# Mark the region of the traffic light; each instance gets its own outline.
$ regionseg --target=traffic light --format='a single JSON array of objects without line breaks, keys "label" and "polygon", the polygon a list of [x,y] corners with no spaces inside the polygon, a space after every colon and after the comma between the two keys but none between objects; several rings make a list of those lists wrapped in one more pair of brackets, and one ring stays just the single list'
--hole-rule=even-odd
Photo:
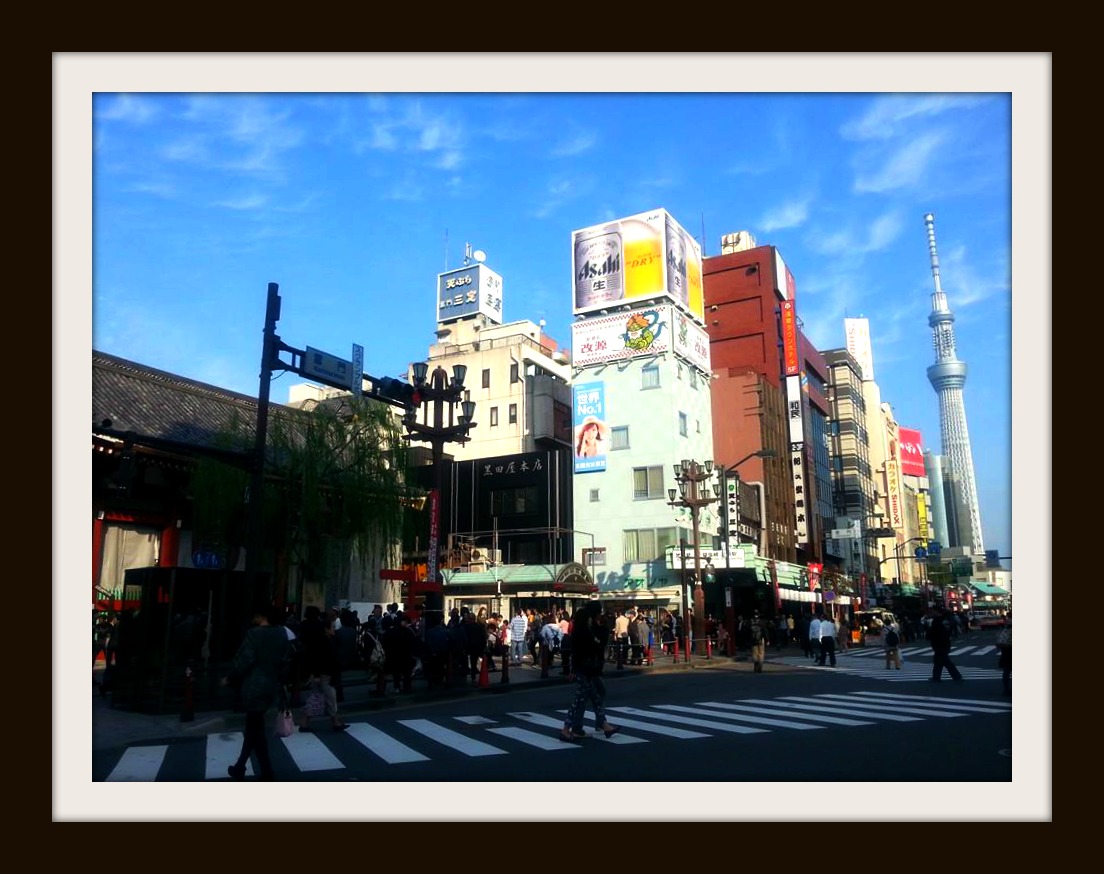
[{"label": "traffic light", "polygon": [[391,377],[383,377],[374,381],[374,394],[377,398],[390,404],[408,409],[417,406],[420,402],[418,389],[407,381]]}]

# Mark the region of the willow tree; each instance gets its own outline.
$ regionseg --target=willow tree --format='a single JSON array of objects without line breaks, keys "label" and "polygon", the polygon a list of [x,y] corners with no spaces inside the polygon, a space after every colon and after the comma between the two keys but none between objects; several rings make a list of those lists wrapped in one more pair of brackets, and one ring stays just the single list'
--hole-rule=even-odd
[{"label": "willow tree", "polygon": [[[399,561],[404,507],[410,503],[406,479],[406,446],[399,421],[389,406],[376,401],[348,396],[310,403],[301,409],[281,408],[269,421],[265,456],[264,545],[275,557],[278,590],[287,593],[290,575],[313,587],[327,605],[346,595],[354,569],[365,575],[373,568]],[[227,499],[238,486],[236,476],[226,469],[227,480],[235,484],[222,491],[209,488],[205,496],[214,499],[202,507],[196,492],[195,527],[224,524],[232,531],[247,511],[238,491],[238,517],[227,511]],[[225,439],[242,447],[244,433],[224,434]],[[287,600],[300,601],[303,595],[290,594]]]}]

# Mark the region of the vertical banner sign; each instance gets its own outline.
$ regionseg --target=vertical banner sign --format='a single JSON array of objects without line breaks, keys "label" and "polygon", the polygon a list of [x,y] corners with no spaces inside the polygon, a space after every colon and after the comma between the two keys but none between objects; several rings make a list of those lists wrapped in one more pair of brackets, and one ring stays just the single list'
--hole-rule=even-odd
[{"label": "vertical banner sign", "polygon": [[917,502],[919,535],[921,539],[921,545],[927,546],[929,538],[929,533],[926,496],[924,493],[919,493]]},{"label": "vertical banner sign", "polygon": [[785,300],[780,303],[781,310],[784,368],[785,375],[789,376],[798,374],[800,370],[797,343],[796,317],[794,304],[793,300]]},{"label": "vertical banner sign", "polygon": [[890,525],[895,529],[900,529],[903,525],[900,491],[900,480],[898,462],[895,450],[895,444],[890,444],[891,453],[886,463],[887,490],[890,512]]},{"label": "vertical banner sign", "polygon": [[797,543],[808,543],[808,535],[804,481],[803,443],[791,443],[791,462],[793,474],[793,483],[795,499],[795,532]]},{"label": "vertical banner sign", "polygon": [[439,520],[440,516],[439,509],[439,492],[435,489],[429,490],[430,524],[429,540],[427,548],[427,580],[434,583],[437,578],[438,550],[439,546]]},{"label": "vertical banner sign", "polygon": [[779,581],[778,580],[776,564],[772,559],[769,564],[771,583],[774,595],[776,611],[781,611],[782,607],[782,601]]},{"label": "vertical banner sign", "polygon": [[739,495],[739,478],[737,473],[726,474],[725,488],[726,492],[726,515],[727,529],[724,533],[725,539],[726,567],[730,566],[730,559],[733,543],[739,543],[739,522],[740,518]]},{"label": "vertical banner sign", "polygon": [[867,587],[868,579],[866,573],[861,573],[859,577],[861,601],[863,605],[867,604]]},{"label": "vertical banner sign", "polygon": [[598,472],[606,470],[609,441],[609,427],[606,421],[606,414],[604,400],[604,382],[592,382],[573,386],[574,463],[574,473]]},{"label": "vertical banner sign", "polygon": [[355,397],[361,396],[363,389],[363,362],[364,350],[362,345],[356,344],[352,344],[352,365],[350,377],[350,388]]}]

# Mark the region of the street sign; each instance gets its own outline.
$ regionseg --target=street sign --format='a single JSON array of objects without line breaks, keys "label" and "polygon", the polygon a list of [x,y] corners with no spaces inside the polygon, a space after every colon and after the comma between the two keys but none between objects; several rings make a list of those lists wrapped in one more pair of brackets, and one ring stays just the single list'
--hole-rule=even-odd
[{"label": "street sign", "polygon": [[917,559],[924,559],[928,554],[926,549],[922,546],[917,546],[914,551],[914,554]]},{"label": "street sign", "polygon": [[352,365],[350,375],[350,387],[354,396],[360,396],[363,388],[363,361],[364,351],[363,346],[355,343],[352,346]]},{"label": "street sign", "polygon": [[302,376],[313,377],[336,387],[345,387],[350,384],[352,367],[352,363],[308,346],[302,358]]}]

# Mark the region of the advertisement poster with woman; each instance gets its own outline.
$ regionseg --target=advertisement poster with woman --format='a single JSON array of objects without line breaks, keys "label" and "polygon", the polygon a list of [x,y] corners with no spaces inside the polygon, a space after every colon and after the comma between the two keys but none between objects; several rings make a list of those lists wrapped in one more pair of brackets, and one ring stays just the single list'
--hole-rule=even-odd
[{"label": "advertisement poster with woman", "polygon": [[573,388],[574,462],[574,473],[602,471],[606,470],[606,457],[609,447],[609,427],[606,422],[604,399],[604,383],[598,382],[575,385]]}]

